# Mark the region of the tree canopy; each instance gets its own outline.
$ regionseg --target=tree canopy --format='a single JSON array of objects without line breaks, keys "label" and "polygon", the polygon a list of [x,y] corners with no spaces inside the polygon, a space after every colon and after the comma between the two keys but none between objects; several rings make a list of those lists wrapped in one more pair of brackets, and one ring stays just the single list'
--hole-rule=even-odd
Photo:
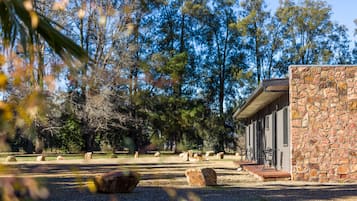
[{"label": "tree canopy", "polygon": [[268,11],[264,0],[246,0],[242,1],[212,0],[189,1],[185,0],[126,1],[72,0],[0,0],[1,65],[0,84],[2,101],[0,105],[3,131],[12,126],[12,138],[8,139],[13,150],[20,149],[41,152],[44,148],[60,149],[67,152],[128,149],[132,151],[143,151],[153,149],[168,149],[172,150],[205,148],[221,151],[235,148],[236,139],[240,133],[232,118],[232,111],[244,101],[262,79],[286,76],[289,65],[306,64],[350,64],[356,61],[357,51],[347,33],[347,28],[331,19],[331,7],[325,0],[282,1],[275,12]]}]

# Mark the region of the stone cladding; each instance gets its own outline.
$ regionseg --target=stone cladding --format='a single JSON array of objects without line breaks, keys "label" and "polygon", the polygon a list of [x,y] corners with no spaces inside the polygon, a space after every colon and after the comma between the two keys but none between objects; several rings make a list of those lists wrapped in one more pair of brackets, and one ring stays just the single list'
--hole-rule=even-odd
[{"label": "stone cladding", "polygon": [[342,182],[357,181],[357,66],[290,66],[290,113],[292,164],[292,179],[299,181]]}]

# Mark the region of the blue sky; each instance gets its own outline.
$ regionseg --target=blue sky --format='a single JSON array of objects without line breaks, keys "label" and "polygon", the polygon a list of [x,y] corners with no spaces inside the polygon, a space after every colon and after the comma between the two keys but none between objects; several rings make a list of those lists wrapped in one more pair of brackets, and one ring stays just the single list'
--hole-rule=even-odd
[{"label": "blue sky", "polygon": [[[357,0],[326,0],[327,3],[331,5],[332,11],[333,12],[332,19],[334,22],[338,22],[340,24],[346,25],[349,30],[350,35],[353,40],[354,30],[357,26],[353,23],[354,19],[357,19]],[[266,0],[266,2],[268,6],[272,11],[276,9],[277,8],[279,4],[279,0]]]}]

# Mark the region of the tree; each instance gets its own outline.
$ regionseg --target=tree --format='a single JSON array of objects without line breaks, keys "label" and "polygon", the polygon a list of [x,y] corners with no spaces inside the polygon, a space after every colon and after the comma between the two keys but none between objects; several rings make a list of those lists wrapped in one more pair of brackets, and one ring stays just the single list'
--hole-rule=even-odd
[{"label": "tree", "polygon": [[334,24],[334,28],[333,32],[329,35],[330,43],[330,49],[332,50],[332,54],[330,58],[329,64],[351,64],[352,62],[352,57],[351,53],[350,48],[351,41],[348,36],[348,30],[345,25]]},{"label": "tree", "polygon": [[266,9],[265,0],[246,0],[241,2],[242,12],[243,18],[239,20],[236,26],[238,30],[242,32],[243,36],[245,36],[244,40],[248,47],[248,54],[250,55],[252,64],[256,67],[256,75],[257,83],[260,83],[262,77],[263,61],[265,57],[265,53],[267,50],[267,45],[269,44],[268,33],[268,22],[270,17],[270,13],[264,9]]},{"label": "tree", "polygon": [[333,32],[333,24],[331,21],[331,8],[324,0],[304,0],[298,5],[291,0],[287,0],[282,2],[276,12],[276,15],[279,23],[281,23],[281,30],[283,42],[283,46],[279,52],[280,58],[280,64],[277,66],[282,73],[285,74],[289,65],[296,64],[326,64],[329,60],[332,54],[329,44],[325,42],[329,40],[328,35]]}]

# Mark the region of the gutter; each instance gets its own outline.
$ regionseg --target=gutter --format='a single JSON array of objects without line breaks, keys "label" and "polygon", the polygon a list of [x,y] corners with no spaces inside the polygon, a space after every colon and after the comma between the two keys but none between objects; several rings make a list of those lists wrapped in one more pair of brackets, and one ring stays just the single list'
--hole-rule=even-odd
[{"label": "gutter", "polygon": [[258,87],[253,93],[246,101],[243,106],[239,109],[233,114],[233,118],[235,119],[239,114],[240,113],[247,107],[248,107],[253,100],[259,95],[263,92],[266,86],[263,86],[262,82]]},{"label": "gutter", "polygon": [[286,78],[282,78],[284,79],[277,79],[267,80],[263,80],[258,87],[246,101],[241,108],[236,111],[233,115],[233,117],[234,119],[252,103],[256,98],[258,96],[262,93],[265,92],[289,92],[289,90],[270,90],[266,89],[269,87],[276,86],[289,86],[289,80]]}]

